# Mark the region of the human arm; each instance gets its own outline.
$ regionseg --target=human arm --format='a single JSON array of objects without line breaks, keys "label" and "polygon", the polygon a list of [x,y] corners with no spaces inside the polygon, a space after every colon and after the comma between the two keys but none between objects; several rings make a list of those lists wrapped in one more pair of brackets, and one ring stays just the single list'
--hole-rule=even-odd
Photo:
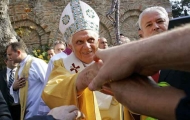
[{"label": "human arm", "polygon": [[189,38],[190,34],[189,35],[190,29],[190,25],[186,25],[185,27],[177,29],[157,35],[147,38],[145,38],[146,40],[137,41],[104,50],[100,50],[96,53],[96,57],[100,58],[103,62],[104,63],[97,75],[93,80],[89,86],[90,89],[93,90],[100,89],[101,86],[107,81],[112,80],[114,81],[123,79],[129,76],[133,73],[135,72],[144,75],[151,75],[161,69],[167,68],[172,69],[176,69],[181,70],[190,71],[190,58],[189,54],[190,44]]},{"label": "human arm", "polygon": [[101,66],[102,66],[102,62],[100,61],[98,62],[96,62],[92,64],[84,69],[79,73],[77,78],[76,81],[76,89],[78,93],[80,93],[85,89],[87,88],[91,81],[95,76],[98,72]]},{"label": "human arm", "polygon": [[51,58],[48,63],[47,71],[46,72],[45,81],[47,82],[49,78],[49,76],[53,68],[53,62],[52,58]]},{"label": "human arm", "polygon": [[185,93],[181,90],[174,88],[170,86],[166,87],[158,87],[154,81],[152,81],[146,77],[137,75],[125,79],[125,80],[110,83],[111,90],[118,101],[125,106],[126,106],[133,112],[145,115],[164,120],[175,120],[175,110],[180,100],[184,97],[185,97]]},{"label": "human arm", "polygon": [[39,81],[40,79],[40,83],[41,81],[45,86],[46,82],[45,79],[47,68],[48,66],[46,62],[40,59],[36,58],[34,59],[33,60],[31,66],[31,67],[34,72],[32,73],[32,72],[28,74],[34,74],[33,75],[36,79],[37,77]]}]

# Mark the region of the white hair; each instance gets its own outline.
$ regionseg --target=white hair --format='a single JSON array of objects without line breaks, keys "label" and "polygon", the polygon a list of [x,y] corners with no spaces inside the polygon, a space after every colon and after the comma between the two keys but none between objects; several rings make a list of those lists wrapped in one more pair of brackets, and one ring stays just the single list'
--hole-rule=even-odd
[{"label": "white hair", "polygon": [[169,21],[168,13],[167,13],[166,9],[160,6],[155,6],[147,8],[144,10],[143,11],[139,16],[138,24],[140,29],[142,28],[141,23],[143,15],[149,12],[155,11],[159,11],[165,15],[167,21]]}]

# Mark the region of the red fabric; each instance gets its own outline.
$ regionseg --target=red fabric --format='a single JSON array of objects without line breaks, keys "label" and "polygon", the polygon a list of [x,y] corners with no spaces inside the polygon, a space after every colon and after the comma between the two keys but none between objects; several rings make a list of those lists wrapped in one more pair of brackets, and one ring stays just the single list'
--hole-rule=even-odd
[{"label": "red fabric", "polygon": [[151,76],[155,82],[158,82],[159,78],[159,72],[157,72],[157,73]]},{"label": "red fabric", "polygon": [[66,51],[62,51],[68,55],[70,55],[72,51],[72,50],[67,47],[65,50]]}]

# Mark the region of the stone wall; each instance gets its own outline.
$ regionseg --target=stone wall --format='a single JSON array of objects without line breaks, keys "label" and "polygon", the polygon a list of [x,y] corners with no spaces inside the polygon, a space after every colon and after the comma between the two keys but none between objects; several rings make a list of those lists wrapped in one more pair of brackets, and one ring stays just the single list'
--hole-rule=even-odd
[{"label": "stone wall", "polygon": [[[10,0],[9,10],[9,14],[11,19],[12,24],[15,30],[19,31],[20,30],[25,32],[20,34],[29,48],[36,47],[45,44],[51,44],[55,40],[62,40],[62,36],[58,29],[59,21],[60,16],[64,8],[70,0],[14,0]],[[171,11],[170,7],[169,0],[140,0],[142,1],[136,0],[121,0],[120,13],[120,29],[123,34],[128,37],[132,40],[138,39],[138,35],[137,32],[138,28],[136,24],[138,17],[142,10],[146,8],[146,7],[158,5],[165,7],[171,17]],[[108,39],[109,44],[112,45],[115,41],[115,33],[113,25],[106,17],[106,13],[110,10],[111,6],[111,0],[82,0],[93,7],[98,14],[100,18],[100,36],[103,36]]]}]

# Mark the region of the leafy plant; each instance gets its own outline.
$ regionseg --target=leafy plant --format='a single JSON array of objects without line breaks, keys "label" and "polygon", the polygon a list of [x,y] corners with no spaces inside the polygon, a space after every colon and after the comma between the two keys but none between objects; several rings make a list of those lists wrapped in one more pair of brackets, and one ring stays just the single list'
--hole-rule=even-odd
[{"label": "leafy plant", "polygon": [[43,60],[44,60],[47,64],[49,60],[48,59],[48,55],[46,51],[47,51],[48,45],[44,45],[38,48],[34,48],[33,52],[32,50],[32,55],[35,57],[39,58]]}]

